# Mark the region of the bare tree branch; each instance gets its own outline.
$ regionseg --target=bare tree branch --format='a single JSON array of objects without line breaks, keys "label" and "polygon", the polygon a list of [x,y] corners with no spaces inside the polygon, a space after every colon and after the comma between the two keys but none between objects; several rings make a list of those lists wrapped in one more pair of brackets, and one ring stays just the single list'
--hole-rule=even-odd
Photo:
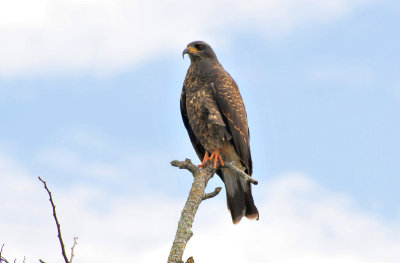
[{"label": "bare tree branch", "polygon": [[186,158],[185,161],[179,161],[175,160],[171,162],[171,165],[179,168],[180,169],[184,169],[188,170],[193,174],[191,175],[195,176],[195,173],[199,171],[200,168],[193,164],[190,159]]},{"label": "bare tree branch", "polygon": [[207,199],[212,198],[219,194],[219,193],[222,189],[222,187],[217,187],[213,192],[209,193],[205,193],[202,198],[202,201]]},{"label": "bare tree branch", "polygon": [[65,246],[62,238],[60,225],[56,214],[56,207],[53,201],[51,192],[50,191],[47,186],[46,182],[39,176],[38,178],[44,185],[44,187],[48,193],[49,197],[49,200],[52,206],[53,212],[53,216],[57,225],[58,237],[62,251],[62,255],[64,259],[65,263],[69,263],[69,261],[66,255],[65,248]]},{"label": "bare tree branch", "polygon": [[[181,169],[185,169],[190,171],[194,175],[194,180],[187,200],[184,207],[178,224],[178,228],[176,234],[168,259],[168,263],[183,263],[182,258],[186,245],[189,240],[193,234],[191,230],[195,215],[202,200],[203,200],[205,194],[204,191],[206,187],[209,180],[213,177],[215,170],[209,167],[202,169],[199,168],[192,163],[190,159],[186,159],[185,161],[172,161],[170,164]],[[186,262],[194,262],[192,258]]]},{"label": "bare tree branch", "polygon": [[4,244],[2,244],[0,252],[0,263],[1,263],[2,258],[1,254],[2,256],[2,252],[3,250]]},{"label": "bare tree branch", "polygon": [[[57,217],[56,212],[56,207],[53,201],[52,195],[49,189],[48,189],[46,181],[44,181],[39,175],[38,179],[43,183],[44,187],[47,192],[49,196],[49,200],[51,204],[53,212],[53,216],[55,220],[57,228],[58,233],[58,237],[62,251],[62,253],[65,263],[72,263],[72,260],[74,256],[74,251],[75,247],[77,244],[77,237],[74,237],[74,243],[71,249],[71,256],[69,261],[66,255],[65,248],[65,246],[62,237],[60,224]],[[4,244],[1,246],[0,253],[0,263],[9,263],[2,255]],[[40,263],[46,263],[42,259],[38,259]],[[27,262],[26,261],[26,258],[24,255],[23,263]],[[14,263],[16,263],[16,259],[14,259]]]},{"label": "bare tree branch", "polygon": [[10,263],[3,257],[2,256],[2,255],[4,244],[2,244],[0,252],[0,263],[4,262],[5,263]]},{"label": "bare tree branch", "polygon": [[69,263],[73,263],[72,262],[74,255],[74,250],[77,243],[77,241],[78,237],[74,237],[74,243],[71,249],[71,254]]},{"label": "bare tree branch", "polygon": [[257,185],[258,183],[258,181],[241,170],[234,165],[236,163],[234,162],[226,162],[228,163],[224,163],[224,168],[229,168],[233,171],[237,173],[236,174],[244,178],[246,182],[253,183],[251,184]]},{"label": "bare tree branch", "polygon": [[[178,224],[178,228],[176,234],[168,259],[168,263],[183,263],[182,258],[187,243],[193,234],[191,230],[195,215],[201,202],[204,200],[214,197],[221,191],[221,187],[216,188],[213,192],[206,194],[204,191],[208,182],[213,176],[216,170],[209,166],[202,169],[193,164],[189,158],[184,161],[173,160],[170,165],[190,171],[194,177],[194,180],[187,200],[184,207]],[[229,168],[237,174],[245,179],[246,182],[257,185],[258,181],[245,173],[245,172],[236,167],[234,162],[228,162],[224,164],[224,168]],[[189,257],[186,263],[194,263],[193,257]]]}]

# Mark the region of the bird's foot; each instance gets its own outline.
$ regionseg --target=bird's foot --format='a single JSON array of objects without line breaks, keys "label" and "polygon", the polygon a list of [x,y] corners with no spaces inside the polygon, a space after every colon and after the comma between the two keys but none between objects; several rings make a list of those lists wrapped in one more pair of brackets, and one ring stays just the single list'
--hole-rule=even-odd
[{"label": "bird's foot", "polygon": [[213,167],[214,169],[217,168],[217,163],[219,159],[221,166],[224,166],[224,163],[220,154],[220,149],[216,149],[211,155],[209,159],[209,160],[213,160],[214,158],[214,163]]},{"label": "bird's foot", "polygon": [[203,159],[202,163],[199,165],[197,166],[203,168],[204,168],[206,164],[209,159],[209,156],[207,151],[206,151],[204,156]]}]

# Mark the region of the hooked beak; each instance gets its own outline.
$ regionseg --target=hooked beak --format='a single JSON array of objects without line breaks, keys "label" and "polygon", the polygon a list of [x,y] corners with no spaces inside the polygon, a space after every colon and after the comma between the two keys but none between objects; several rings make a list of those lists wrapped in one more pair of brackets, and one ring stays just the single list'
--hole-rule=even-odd
[{"label": "hooked beak", "polygon": [[195,54],[201,52],[192,46],[188,46],[183,52],[182,54],[183,58],[185,54],[190,54],[188,55],[192,54]]},{"label": "hooked beak", "polygon": [[191,51],[187,48],[185,49],[184,50],[182,54],[183,59],[185,54],[189,54],[190,52]]}]

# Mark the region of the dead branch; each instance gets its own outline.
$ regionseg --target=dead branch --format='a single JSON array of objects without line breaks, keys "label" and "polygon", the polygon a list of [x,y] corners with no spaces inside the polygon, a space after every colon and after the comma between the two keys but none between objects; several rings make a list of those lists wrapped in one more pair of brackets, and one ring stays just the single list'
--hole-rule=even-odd
[{"label": "dead branch", "polygon": [[[185,159],[185,161],[179,161],[175,160],[171,162],[171,165],[181,169],[185,169],[191,172],[194,178],[194,180],[187,200],[184,207],[178,224],[178,228],[176,234],[168,259],[168,263],[183,263],[182,258],[187,243],[193,234],[191,230],[195,215],[201,202],[204,200],[214,197],[221,191],[221,187],[217,187],[213,192],[206,194],[204,191],[208,182],[213,176],[216,170],[210,167],[200,168],[193,164],[190,159]],[[228,168],[232,170],[242,177],[248,182],[257,185],[258,181],[236,167],[233,162],[226,162],[223,168]],[[189,257],[186,263],[194,263],[193,257]]]},{"label": "dead branch", "polygon": [[[53,216],[55,220],[57,228],[58,233],[58,237],[62,251],[62,253],[65,263],[72,263],[72,260],[74,256],[74,250],[77,243],[77,237],[74,237],[74,243],[71,249],[71,256],[69,261],[66,255],[65,248],[65,246],[62,237],[60,224],[57,217],[56,212],[56,207],[53,201],[52,195],[49,189],[48,189],[46,181],[45,181],[40,177],[37,178],[43,183],[44,187],[47,192],[49,196],[49,200],[51,204],[53,212]],[[1,246],[0,253],[0,263],[9,263],[2,255],[4,244]],[[38,259],[40,263],[46,263],[42,259]],[[26,261],[26,258],[24,255],[23,263],[27,262]],[[15,258],[14,263],[16,263],[16,259]]]},{"label": "dead branch", "polygon": [[2,255],[4,244],[2,244],[0,252],[0,263],[4,262],[5,263],[9,263]]},{"label": "dead branch", "polygon": [[65,246],[62,238],[60,225],[56,214],[56,207],[53,201],[51,192],[50,191],[47,186],[46,182],[39,176],[39,180],[44,184],[44,188],[45,188],[49,195],[49,200],[52,206],[53,212],[53,216],[55,220],[57,228],[58,233],[58,237],[62,251],[62,255],[64,259],[65,263],[69,263],[69,261],[66,255],[65,248]]},{"label": "dead branch", "polygon": [[255,185],[259,184],[258,183],[258,181],[241,170],[234,165],[236,163],[234,162],[228,162],[224,164],[224,168],[229,168],[233,171],[238,175],[245,179],[246,182],[251,183]]},{"label": "dead branch", "polygon": [[[204,200],[214,197],[221,191],[221,187],[217,187],[213,192],[206,194],[204,191],[208,182],[213,176],[215,172],[215,169],[208,167],[202,169],[193,164],[189,158],[184,161],[173,160],[170,165],[190,171],[194,177],[194,180],[189,195],[182,212],[180,220],[179,220],[177,232],[172,246],[168,260],[168,263],[183,263],[182,259],[183,253],[187,243],[193,234],[191,230],[195,215],[201,202]],[[236,167],[233,162],[225,163],[224,168],[228,168],[232,170],[242,177],[248,182],[257,185],[258,181]],[[193,257],[189,257],[186,263],[194,263]]]},{"label": "dead branch", "polygon": [[74,243],[71,249],[71,254],[69,263],[73,263],[72,262],[74,255],[74,250],[77,243],[77,241],[78,237],[74,237]]},{"label": "dead branch", "polygon": [[171,162],[171,165],[179,168],[180,169],[184,169],[189,170],[192,174],[194,177],[196,173],[197,172],[201,169],[200,168],[193,164],[190,159],[186,158],[185,161],[179,161],[175,160]]},{"label": "dead branch", "polygon": [[212,198],[219,194],[219,193],[222,189],[222,187],[217,187],[213,192],[209,193],[205,193],[202,198],[202,201],[207,199]]},{"label": "dead branch", "polygon": [[[170,165],[183,169],[189,170],[194,175],[194,180],[187,200],[184,207],[178,224],[178,228],[176,234],[168,259],[168,263],[183,263],[182,258],[187,243],[193,234],[191,230],[195,215],[201,202],[206,199],[204,191],[209,180],[213,177],[215,170],[208,167],[203,169],[199,168],[192,163],[190,159],[186,159],[185,161],[172,161]],[[210,194],[208,198],[215,196],[220,192],[216,190]],[[189,258],[187,262],[194,262],[193,258]]]}]

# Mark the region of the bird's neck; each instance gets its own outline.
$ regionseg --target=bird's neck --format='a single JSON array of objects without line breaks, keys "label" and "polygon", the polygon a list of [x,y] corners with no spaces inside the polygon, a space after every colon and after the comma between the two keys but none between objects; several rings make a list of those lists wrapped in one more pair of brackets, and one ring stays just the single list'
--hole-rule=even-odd
[{"label": "bird's neck", "polygon": [[198,76],[209,75],[213,68],[220,64],[216,58],[214,59],[203,59],[195,61],[192,61],[190,67],[192,70],[192,72],[196,72],[196,73]]},{"label": "bird's neck", "polygon": [[219,67],[218,60],[211,61],[207,60],[202,60],[204,61],[199,61],[194,63],[192,62],[188,70],[185,80],[184,84],[185,88],[188,93],[195,92],[206,87],[210,81],[216,73],[215,69]]}]

